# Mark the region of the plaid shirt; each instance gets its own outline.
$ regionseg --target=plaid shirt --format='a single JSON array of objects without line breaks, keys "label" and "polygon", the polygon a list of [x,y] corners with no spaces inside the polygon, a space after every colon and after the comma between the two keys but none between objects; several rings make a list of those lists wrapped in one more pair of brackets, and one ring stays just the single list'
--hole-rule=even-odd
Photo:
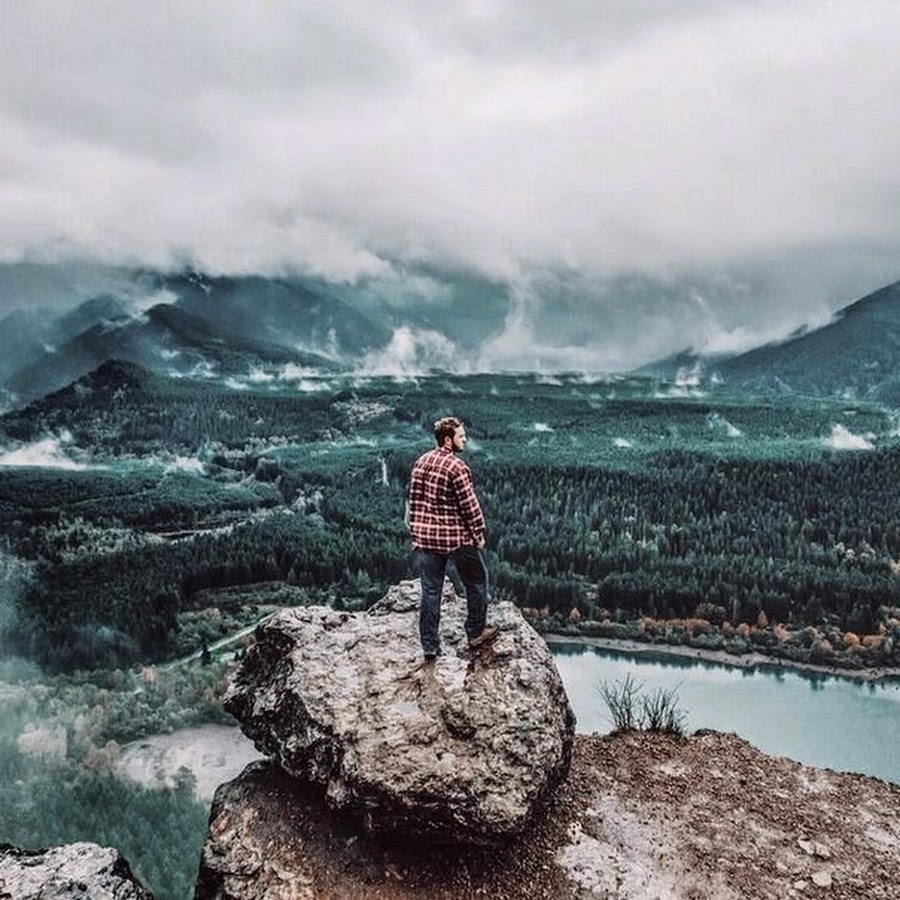
[{"label": "plaid shirt", "polygon": [[449,553],[463,545],[478,545],[482,539],[485,525],[482,511],[474,489],[470,469],[452,450],[436,448],[420,456],[412,467],[408,498],[408,522],[414,548],[440,553]]}]

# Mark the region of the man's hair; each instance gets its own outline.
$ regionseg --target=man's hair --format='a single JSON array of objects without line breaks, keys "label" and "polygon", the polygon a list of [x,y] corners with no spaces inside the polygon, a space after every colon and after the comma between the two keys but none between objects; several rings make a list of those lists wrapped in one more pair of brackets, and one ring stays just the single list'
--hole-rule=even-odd
[{"label": "man's hair", "polygon": [[436,420],[433,425],[434,436],[438,446],[442,446],[446,437],[452,437],[456,431],[463,423],[457,417],[447,416]]}]

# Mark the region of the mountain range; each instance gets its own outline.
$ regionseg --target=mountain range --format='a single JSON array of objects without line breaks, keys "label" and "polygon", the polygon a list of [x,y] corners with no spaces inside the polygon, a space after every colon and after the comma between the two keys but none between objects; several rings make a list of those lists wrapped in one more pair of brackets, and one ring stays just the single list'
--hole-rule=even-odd
[{"label": "mountain range", "polygon": [[698,387],[724,385],[735,391],[753,393],[767,392],[833,396],[874,401],[900,407],[900,281],[881,289],[839,310],[827,325],[795,334],[781,342],[765,344],[740,354],[704,356],[689,349],[660,361],[639,368],[637,372],[666,380],[689,381]]},{"label": "mountain range", "polygon": [[[443,285],[436,299],[412,304],[366,286],[334,286],[310,279],[253,277],[211,277],[190,270],[177,275],[142,271],[130,273],[122,288],[109,287],[62,311],[23,304],[0,319],[0,390],[7,396],[1,406],[13,408],[66,386],[110,360],[121,360],[161,374],[181,377],[263,379],[287,370],[321,374],[381,370],[400,354],[419,372],[477,359],[479,350],[509,326],[512,302],[501,287],[477,279],[445,278],[431,272],[429,285]],[[793,393],[870,400],[900,407],[900,285],[899,281],[844,307],[825,325],[741,353],[708,355],[690,348],[632,371],[657,381],[710,389],[722,386],[737,392]],[[585,344],[603,315],[585,303],[582,312],[570,297],[558,311],[564,333],[571,337],[583,326]],[[521,341],[542,340],[545,331],[522,331]],[[629,290],[647,293],[652,284],[623,286],[623,303]],[[24,298],[3,297],[7,309]]]}]

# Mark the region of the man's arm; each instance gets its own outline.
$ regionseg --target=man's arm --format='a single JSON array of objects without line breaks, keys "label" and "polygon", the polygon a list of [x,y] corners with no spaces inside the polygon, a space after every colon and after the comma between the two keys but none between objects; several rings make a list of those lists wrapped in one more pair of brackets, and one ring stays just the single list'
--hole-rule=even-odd
[{"label": "man's arm", "polygon": [[485,523],[483,513],[472,483],[471,474],[467,467],[461,465],[452,477],[460,516],[471,535],[476,546],[483,549],[485,543],[484,533]]}]

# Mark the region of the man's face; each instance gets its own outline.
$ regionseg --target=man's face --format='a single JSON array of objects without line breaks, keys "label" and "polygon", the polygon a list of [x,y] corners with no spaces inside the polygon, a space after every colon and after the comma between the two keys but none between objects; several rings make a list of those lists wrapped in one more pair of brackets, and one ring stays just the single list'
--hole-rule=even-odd
[{"label": "man's face", "polygon": [[451,449],[455,452],[462,452],[465,448],[467,440],[467,437],[464,426],[461,425],[456,428],[452,437],[452,442]]}]

